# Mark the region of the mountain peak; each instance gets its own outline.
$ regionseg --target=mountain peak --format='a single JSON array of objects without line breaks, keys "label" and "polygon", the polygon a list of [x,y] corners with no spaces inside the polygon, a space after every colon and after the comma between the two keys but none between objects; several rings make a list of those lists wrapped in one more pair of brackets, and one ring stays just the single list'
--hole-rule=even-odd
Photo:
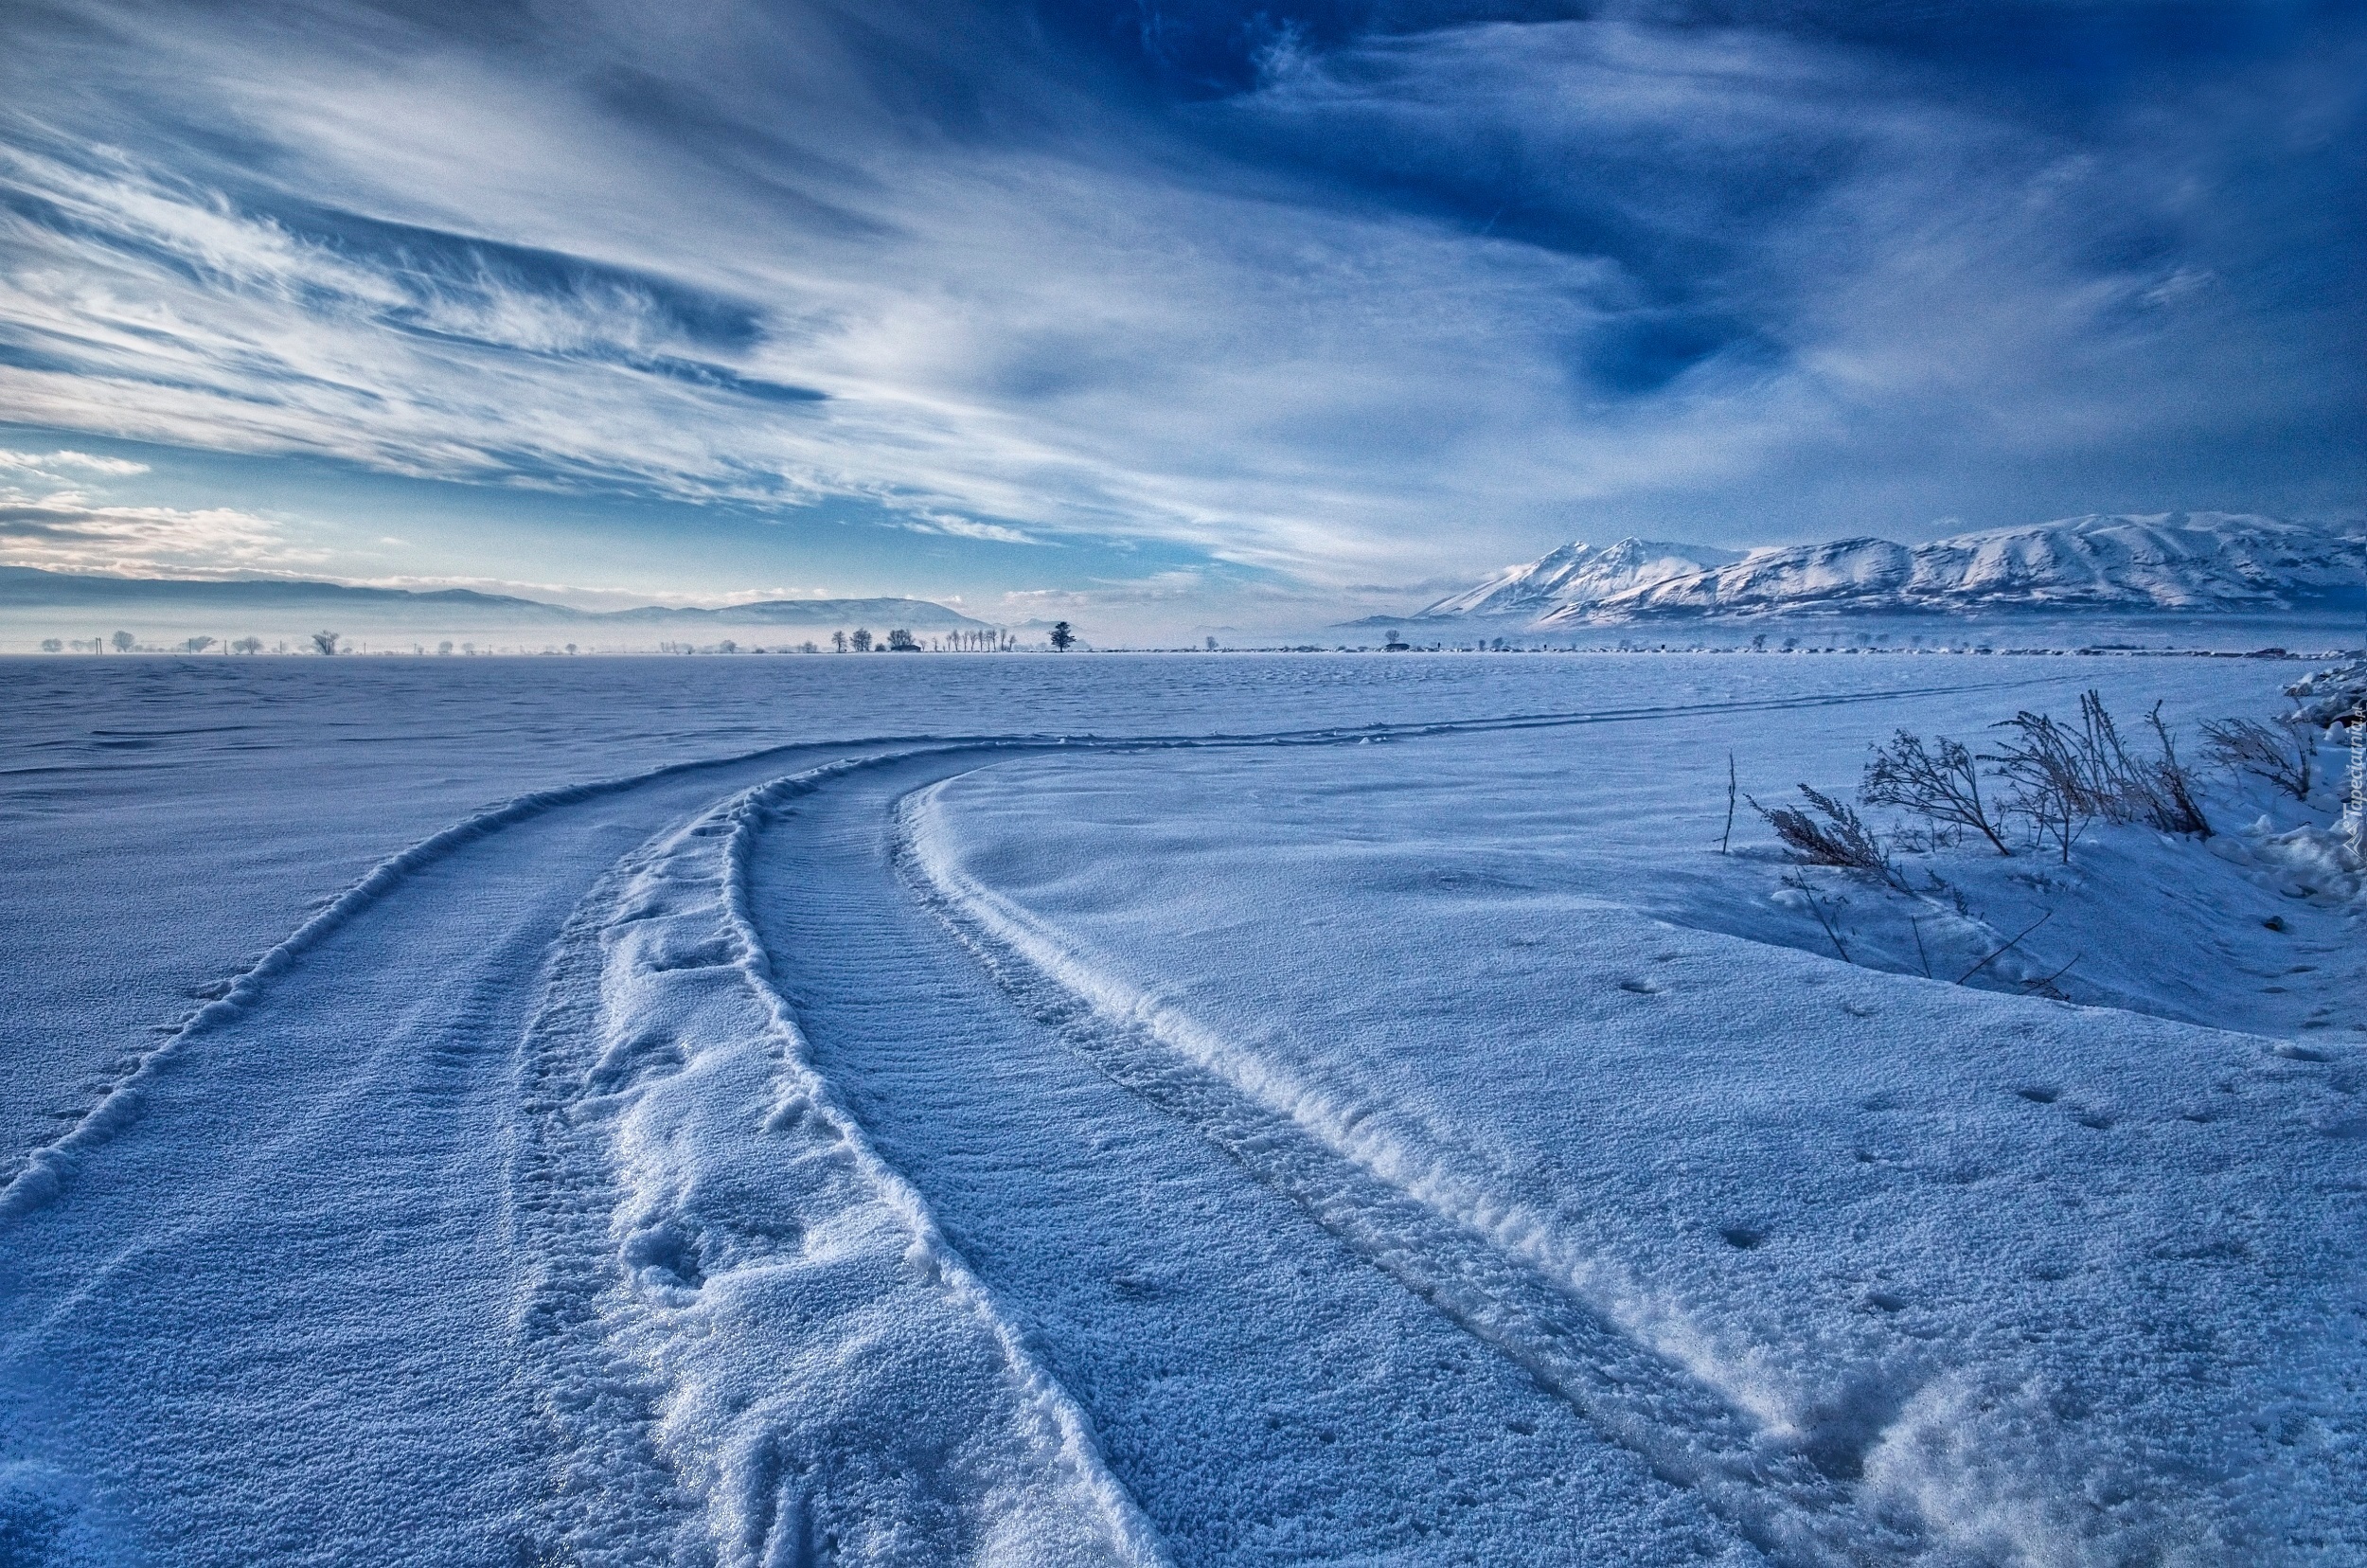
[{"label": "mountain peak", "polygon": [[1862,612],[2098,609],[2170,611],[2275,609],[2359,592],[2367,570],[2367,539],[2362,533],[2246,513],[2203,511],[2091,515],[1962,533],[1913,547],[1878,538],[1856,537],[1741,553],[1633,539],[1598,548],[1575,543],[1439,601],[1420,614],[1426,618],[1522,617],[1533,626],[1562,627],[1676,615],[1751,615],[1810,608]]},{"label": "mountain peak", "polygon": [[1418,613],[1417,618],[1480,616],[1494,618],[1520,616],[1538,619],[1574,608],[1590,606],[1612,596],[1738,561],[1740,553],[1713,547],[1630,537],[1599,547],[1579,541],[1565,544],[1530,562],[1507,568],[1468,591],[1443,598]]}]

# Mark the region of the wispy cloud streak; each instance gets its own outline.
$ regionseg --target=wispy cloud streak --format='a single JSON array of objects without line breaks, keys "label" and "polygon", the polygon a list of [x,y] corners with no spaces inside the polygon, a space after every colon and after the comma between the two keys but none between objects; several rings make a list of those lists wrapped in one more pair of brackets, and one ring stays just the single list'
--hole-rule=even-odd
[{"label": "wispy cloud streak", "polygon": [[881,502],[920,531],[1022,546],[1074,534],[1154,540],[1311,582],[1415,578],[1521,555],[1555,534],[1622,527],[1726,540],[2145,502],[2305,507],[2357,496],[2362,312],[2342,277],[2362,258],[2358,150],[2360,27],[2326,24],[2074,103],[1898,45],[1795,23],[1703,27],[1612,18],[1397,26],[1242,19],[1222,51],[1116,57],[1056,16],[726,4],[676,14],[594,6],[562,26],[530,9],[430,23],[336,6],[188,16],[94,4],[13,23],[15,106],[0,132],[0,404],[20,420],[223,451],[312,454],[407,474],[792,507],[836,495]]}]

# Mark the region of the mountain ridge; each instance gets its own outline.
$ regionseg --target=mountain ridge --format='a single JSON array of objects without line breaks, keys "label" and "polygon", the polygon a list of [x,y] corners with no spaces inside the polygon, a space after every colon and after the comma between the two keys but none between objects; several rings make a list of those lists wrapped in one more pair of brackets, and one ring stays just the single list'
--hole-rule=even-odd
[{"label": "mountain ridge", "polygon": [[465,589],[415,590],[359,586],[309,579],[123,578],[51,572],[30,567],[0,566],[0,610],[116,609],[128,613],[143,605],[253,611],[323,610],[464,612],[558,626],[764,626],[826,627],[869,620],[932,630],[986,630],[988,624],[931,600],[899,597],[761,600],[725,607],[641,606],[611,611],[583,610],[527,597]]},{"label": "mountain ridge", "polygon": [[[2246,512],[2172,512],[2145,514],[2095,514],[1959,534],[1913,546],[1864,536],[1741,552],[1632,539],[1599,547],[1575,543],[1499,573],[1405,619],[1431,626],[1481,622],[1552,631],[1660,619],[1749,619],[1792,612],[1930,613],[2129,611],[2180,614],[2287,609],[2348,599],[2367,590],[2367,535],[2357,526],[2311,526]],[[1671,568],[1693,554],[1720,557],[1687,572]]]}]

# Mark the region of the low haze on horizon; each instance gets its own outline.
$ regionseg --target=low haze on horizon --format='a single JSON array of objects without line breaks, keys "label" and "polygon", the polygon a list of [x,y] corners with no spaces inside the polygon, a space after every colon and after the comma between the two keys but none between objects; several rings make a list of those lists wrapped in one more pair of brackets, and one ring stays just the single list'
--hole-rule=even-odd
[{"label": "low haze on horizon", "polygon": [[716,5],[142,4],[31,0],[0,25],[0,563],[162,576],[255,574],[521,593],[581,605],[911,594],[1003,624],[1062,615],[1189,631],[1401,609],[1576,537],[1750,545],[1868,533],[1901,540],[2092,511],[2206,509],[2355,516],[2367,474],[2367,11],[2333,4],[1700,5]]}]

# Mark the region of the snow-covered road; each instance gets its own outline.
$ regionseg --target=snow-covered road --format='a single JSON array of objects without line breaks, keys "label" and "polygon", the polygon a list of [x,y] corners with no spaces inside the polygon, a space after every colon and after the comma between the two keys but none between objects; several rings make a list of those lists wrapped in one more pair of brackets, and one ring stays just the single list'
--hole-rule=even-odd
[{"label": "snow-covered road", "polygon": [[[1282,1039],[1321,1025],[1306,1000],[1265,1055],[1188,983],[1164,995],[975,878],[949,836],[964,798],[1187,751],[1209,765],[1369,745],[1462,746],[1538,732],[1829,712],[1970,690],[1965,683],[1815,691],[1245,736],[909,740],[783,746],[525,796],[390,858],[208,1005],[71,1129],[20,1161],[0,1201],[0,1561],[1756,1562],[2215,1561],[2250,1541],[2167,1536],[2155,1474],[2120,1473],[2121,1536],[2046,1516],[1956,1537],[1864,1490],[1868,1455],[1931,1376],[1851,1385],[1807,1415],[1767,1407],[1589,1291],[1522,1190],[1456,1185],[1457,1132],[1408,1101],[1363,1131],[1355,1087]],[[2252,1072],[2248,1096],[2340,1120],[2345,1068],[2307,1052]],[[2224,1205],[2206,1228],[2274,1273],[2340,1198],[2313,1187],[2274,1238]],[[2226,1177],[2205,1201],[2262,1202],[2271,1128],[2236,1118],[2206,1153]],[[2220,1072],[2204,1031],[2161,1025],[2146,1039]],[[1755,1285],[1781,1295],[1789,1264],[1752,1235]],[[2282,1474],[2312,1488],[2348,1470],[2321,1454]],[[2219,1473],[2194,1485],[2231,1497],[2276,1478]],[[1668,929],[1631,912],[1604,918],[1621,934]],[[1059,823],[1030,828],[1043,853],[1063,853]],[[1728,1350],[1765,1324],[1737,1310]],[[2210,1298],[2168,1289],[2162,1311]]]},{"label": "snow-covered road", "polygon": [[725,790],[776,776],[793,757],[776,756],[684,772],[508,814],[481,832],[454,834],[350,894],[151,1058],[136,1077],[19,1174],[0,1198],[0,1381],[19,1533],[38,1541],[44,1494],[61,1544],[156,1561],[363,1560],[394,1539],[411,1560],[485,1561],[487,1542],[548,1486],[529,1386],[520,1381],[510,1185],[521,1042],[539,1001],[534,981],[576,905],[621,855]]}]

